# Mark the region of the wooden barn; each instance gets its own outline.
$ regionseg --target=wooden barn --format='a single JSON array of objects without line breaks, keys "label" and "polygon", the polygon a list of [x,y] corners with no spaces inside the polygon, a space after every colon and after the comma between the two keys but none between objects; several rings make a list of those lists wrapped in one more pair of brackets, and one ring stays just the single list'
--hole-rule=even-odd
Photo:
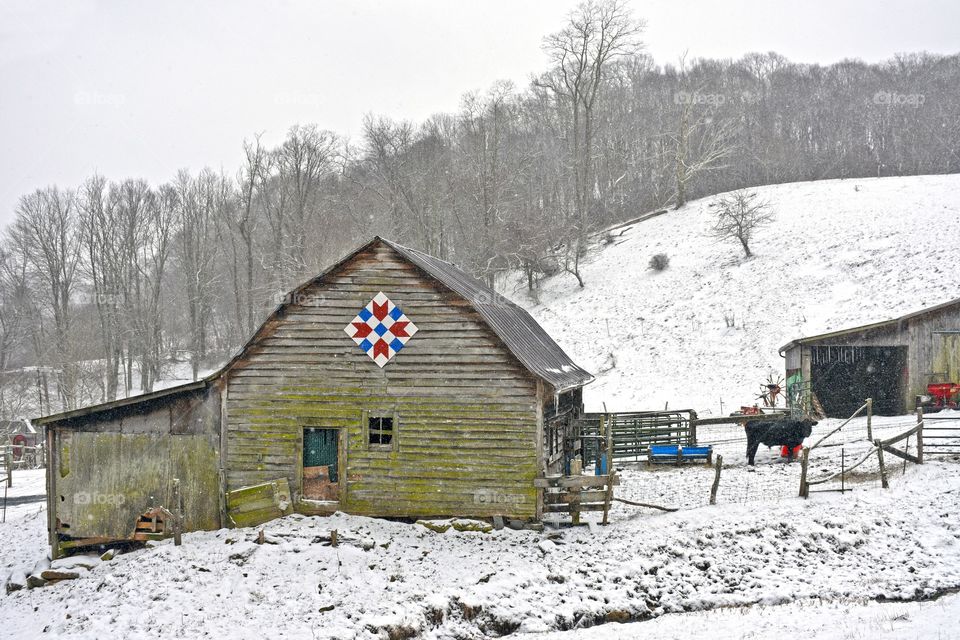
[{"label": "wooden barn", "polygon": [[785,357],[788,396],[809,406],[816,398],[827,415],[833,417],[848,417],[868,398],[873,398],[874,412],[884,415],[899,415],[913,410],[916,397],[927,394],[927,384],[941,382],[960,383],[960,298],[890,320],[795,340],[781,347],[780,354]]},{"label": "wooden barn", "polygon": [[468,516],[538,520],[543,511],[543,492],[534,481],[562,464],[555,445],[557,429],[546,432],[552,416],[580,414],[582,386],[591,380],[524,310],[445,261],[377,237],[289,294],[247,343],[220,371],[195,383],[35,420],[45,426],[49,450],[48,497],[51,543],[55,549],[158,535],[171,511],[181,508],[184,531],[253,524],[284,513],[326,514],[338,510],[354,514],[393,517]]}]

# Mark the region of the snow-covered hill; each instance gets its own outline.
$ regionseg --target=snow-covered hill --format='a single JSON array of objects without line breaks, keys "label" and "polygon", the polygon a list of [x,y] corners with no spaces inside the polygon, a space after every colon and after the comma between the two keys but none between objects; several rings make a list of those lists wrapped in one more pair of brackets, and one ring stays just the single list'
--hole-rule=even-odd
[{"label": "snow-covered hill", "polygon": [[[708,207],[714,197],[696,201],[676,211],[613,231],[615,242],[594,252],[583,269],[586,287],[579,290],[573,277],[565,274],[545,280],[539,293],[539,304],[527,299],[520,288],[507,292],[523,303],[577,362],[598,376],[584,395],[588,409],[611,409],[696,408],[706,415],[753,403],[769,373],[784,373],[778,348],[794,338],[891,318],[960,296],[960,175],[799,182],[758,188],[759,197],[770,203],[776,216],[774,224],[758,232],[752,246],[756,257],[745,260],[737,243],[719,242],[709,234],[714,217]],[[670,258],[670,267],[660,274],[647,268],[652,255],[665,252]],[[735,328],[728,328],[725,316],[735,318]]]}]

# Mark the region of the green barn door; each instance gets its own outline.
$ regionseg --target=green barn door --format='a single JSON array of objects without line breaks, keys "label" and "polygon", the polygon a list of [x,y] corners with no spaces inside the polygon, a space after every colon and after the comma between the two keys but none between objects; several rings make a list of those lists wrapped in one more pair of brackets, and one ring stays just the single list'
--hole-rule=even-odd
[{"label": "green barn door", "polygon": [[331,428],[304,428],[303,437],[303,497],[310,500],[329,501],[339,501],[339,430]]}]

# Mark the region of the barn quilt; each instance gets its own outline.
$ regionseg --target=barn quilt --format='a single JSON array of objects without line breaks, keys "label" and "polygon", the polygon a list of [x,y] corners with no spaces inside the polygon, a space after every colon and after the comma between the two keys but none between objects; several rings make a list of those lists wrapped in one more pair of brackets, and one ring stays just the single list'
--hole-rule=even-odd
[{"label": "barn quilt", "polygon": [[344,329],[348,336],[381,368],[387,364],[405,345],[418,330],[414,324],[383,292],[379,292]]}]

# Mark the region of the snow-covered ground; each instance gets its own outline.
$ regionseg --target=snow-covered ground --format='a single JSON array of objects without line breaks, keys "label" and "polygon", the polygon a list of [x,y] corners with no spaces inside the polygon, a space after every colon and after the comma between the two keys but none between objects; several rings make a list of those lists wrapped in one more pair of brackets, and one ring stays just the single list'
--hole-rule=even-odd
[{"label": "snow-covered ground", "polygon": [[935,601],[885,603],[857,601],[821,602],[814,600],[786,605],[727,608],[681,614],[669,614],[640,625],[605,625],[584,630],[520,636],[524,640],[629,640],[654,637],[658,640],[686,640],[692,638],[707,638],[713,640],[771,639],[806,640],[952,640],[960,637],[960,595],[949,595]]},{"label": "snow-covered ground", "polygon": [[[715,198],[696,200],[679,210],[613,231],[614,242],[591,255],[582,271],[587,286],[580,290],[572,276],[564,274],[543,281],[537,305],[525,295],[522,283],[509,283],[506,293],[524,305],[576,361],[599,377],[584,393],[588,410],[631,410],[670,407],[696,409],[706,416],[753,403],[769,373],[783,374],[784,364],[777,349],[794,338],[884,320],[960,297],[960,174],[895,178],[834,180],[757,187],[758,197],[769,202],[776,218],[773,224],[758,231],[752,245],[756,257],[747,260],[736,243],[717,241],[709,234],[714,217],[708,206]],[[670,256],[669,269],[658,274],[647,267],[651,257],[659,252]],[[728,328],[724,317],[734,317],[735,328]]]},{"label": "snow-covered ground", "polygon": [[[46,469],[13,469],[13,485],[8,488],[0,484],[0,500],[4,501],[0,505],[0,512],[4,513],[3,518],[9,521],[14,521],[29,514],[38,513],[44,510],[46,490],[45,477]],[[5,502],[5,512],[2,510]]]},{"label": "snow-covered ground", "polygon": [[[531,531],[457,532],[433,533],[422,526],[339,514],[329,518],[289,517],[265,525],[267,544],[255,545],[256,529],[190,533],[179,548],[168,541],[100,563],[74,580],[0,596],[4,637],[139,638],[167,637],[190,638],[341,638],[410,637],[475,638],[513,633],[575,632],[557,638],[689,637],[708,634],[715,638],[765,637],[767,632],[834,638],[959,637],[952,627],[960,600],[949,594],[960,587],[960,468],[955,461],[934,460],[895,474],[887,491],[874,478],[852,483],[848,493],[816,493],[808,501],[797,497],[799,465],[780,462],[775,452],[762,449],[755,472],[745,468],[741,444],[730,443],[716,506],[706,505],[713,473],[708,467],[625,468],[618,496],[682,508],[676,513],[664,513],[618,504],[611,513],[611,525]],[[46,551],[44,512],[28,512],[0,526],[0,574],[28,572]],[[857,449],[864,424],[854,424],[840,433],[843,446],[822,448],[810,468],[817,474],[837,468],[841,449]],[[876,425],[880,436],[899,429],[904,418]],[[340,546],[328,546],[330,528],[338,530]],[[878,604],[879,600],[921,601],[925,604]],[[827,421],[816,428],[822,434],[838,423]]]}]

